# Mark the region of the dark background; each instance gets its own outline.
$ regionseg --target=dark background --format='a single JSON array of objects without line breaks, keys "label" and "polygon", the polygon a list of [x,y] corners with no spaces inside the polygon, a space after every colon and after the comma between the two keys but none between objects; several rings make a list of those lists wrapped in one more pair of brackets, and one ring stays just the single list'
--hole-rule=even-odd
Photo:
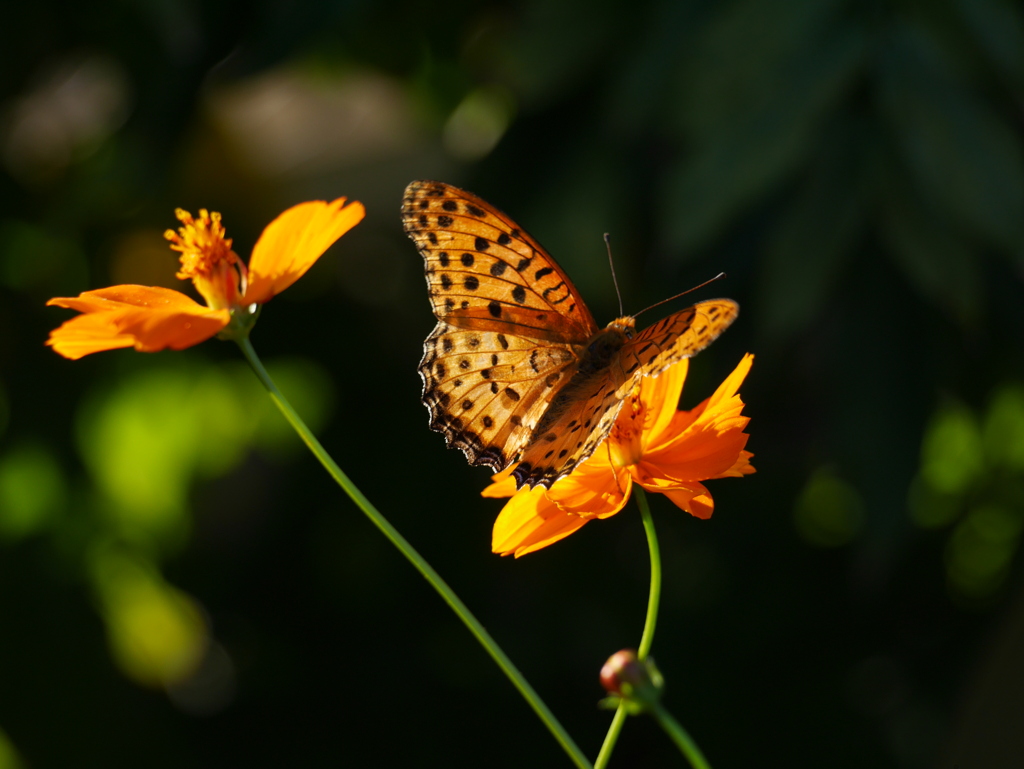
[{"label": "dark background", "polygon": [[[665,567],[663,609],[653,652],[668,682],[665,704],[689,728],[715,767],[1013,767],[1024,751],[1024,599],[1019,548],[1024,517],[1024,10],[1013,0],[783,0],[471,3],[101,1],[68,6],[40,0],[5,10],[0,71],[0,767],[455,766],[569,766],[568,759],[457,620],[290,436],[229,343],[150,355],[118,350],[70,363],[43,346],[47,332],[70,315],[44,301],[116,283],[174,284],[175,257],[161,237],[177,208],[219,210],[243,257],[273,216],[298,201],[346,196],[365,202],[368,216],[297,285],[265,307],[252,342],[343,468],[467,601],[591,757],[611,716],[597,709],[599,666],[612,651],[639,643],[649,570],[642,528],[634,507],[520,561],[491,555],[489,535],[501,502],[478,498],[489,478],[427,429],[415,366],[432,325],[419,256],[400,228],[399,205],[405,183],[431,177],[468,188],[506,211],[547,246],[571,275],[601,324],[617,313],[601,235],[610,231],[628,312],[726,271],[728,278],[698,295],[735,297],[743,308],[738,322],[692,365],[683,406],[705,398],[748,350],[758,357],[743,390],[757,475],[710,482],[717,513],[703,523],[654,498]],[[681,766],[684,761],[649,719],[628,721],[613,766]]]}]

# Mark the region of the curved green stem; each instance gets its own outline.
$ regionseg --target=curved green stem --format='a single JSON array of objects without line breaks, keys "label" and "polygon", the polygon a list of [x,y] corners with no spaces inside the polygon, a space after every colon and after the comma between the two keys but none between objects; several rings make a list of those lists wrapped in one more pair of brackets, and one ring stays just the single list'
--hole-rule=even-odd
[{"label": "curved green stem", "polygon": [[651,578],[647,614],[641,641],[637,653],[638,659],[643,660],[648,656],[653,642],[659,608],[662,579],[662,568],[657,537],[645,492],[637,484],[635,491],[638,505],[641,511],[642,519],[647,537],[651,563]]},{"label": "curved green stem", "polygon": [[[651,577],[647,613],[642,636],[637,655],[642,660],[647,657],[653,642],[660,600],[662,577],[660,553],[657,537],[645,492],[639,485],[634,485],[634,490],[647,537],[651,566]],[[625,721],[627,714],[624,702],[620,702],[594,765],[594,769],[604,769],[609,760]]]},{"label": "curved green stem", "polygon": [[592,769],[589,761],[520,672],[462,601],[429,564],[370,502],[337,465],[277,388],[264,368],[247,337],[236,340],[246,359],[280,411],[331,476],[372,522],[421,574],[457,615],[511,681],[576,765],[582,769]]},{"label": "curved green stem", "polygon": [[660,704],[655,704],[651,710],[659,724],[675,743],[687,758],[694,769],[711,769],[709,764],[697,745],[686,731]]}]

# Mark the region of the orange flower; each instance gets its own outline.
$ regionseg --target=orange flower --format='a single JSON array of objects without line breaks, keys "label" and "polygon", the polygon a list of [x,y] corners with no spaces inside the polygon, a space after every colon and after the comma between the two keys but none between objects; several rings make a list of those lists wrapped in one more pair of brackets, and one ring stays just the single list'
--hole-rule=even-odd
[{"label": "orange flower", "polygon": [[82,312],[53,331],[46,343],[65,358],[76,359],[95,352],[133,346],[138,351],[153,352],[168,348],[177,350],[187,348],[222,332],[231,337],[246,335],[253,324],[259,306],[298,280],[337,239],[364,218],[363,204],[340,198],[330,203],[319,201],[305,202],[285,211],[266,227],[254,248],[248,268],[231,249],[232,239],[225,239],[220,214],[201,210],[198,220],[180,208],[175,212],[183,227],[165,232],[173,250],[181,252],[178,278],[191,280],[208,305],[202,306],[183,294],[168,288],[124,285],[84,292],[77,297],[57,297],[46,303]]},{"label": "orange flower", "polygon": [[494,476],[492,485],[481,493],[486,497],[512,497],[498,516],[493,529],[492,551],[517,557],[542,548],[570,535],[592,519],[609,517],[620,511],[628,500],[634,482],[652,492],[663,493],[680,508],[701,519],[711,517],[714,501],[701,481],[714,478],[737,477],[756,472],[749,460],[753,455],[744,449],[749,435],[743,432],[750,418],[741,414],[744,405],[737,391],[753,364],[753,355],[747,354],[711,397],[690,411],[676,410],[689,366],[686,358],[655,379],[643,378],[624,405],[608,439],[569,475],[554,483],[550,489],[539,486],[517,491],[510,468]]}]

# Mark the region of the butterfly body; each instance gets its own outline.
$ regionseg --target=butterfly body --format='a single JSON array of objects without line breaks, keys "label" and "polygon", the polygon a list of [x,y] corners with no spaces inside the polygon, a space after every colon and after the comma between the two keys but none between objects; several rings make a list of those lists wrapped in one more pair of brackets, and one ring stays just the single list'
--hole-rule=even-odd
[{"label": "butterfly body", "polygon": [[443,183],[419,180],[408,185],[403,203],[403,225],[425,259],[428,292],[438,324],[426,340],[419,371],[424,384],[423,399],[431,415],[431,428],[444,434],[449,445],[461,449],[472,464],[485,465],[496,471],[518,462],[513,474],[519,485],[549,485],[585,460],[609,433],[624,400],[640,376],[655,376],[672,364],[701,350],[735,319],[739,306],[727,299],[702,302],[674,314],[636,334],[634,317],[621,317],[600,330],[567,275],[537,242],[504,214],[472,194]]}]

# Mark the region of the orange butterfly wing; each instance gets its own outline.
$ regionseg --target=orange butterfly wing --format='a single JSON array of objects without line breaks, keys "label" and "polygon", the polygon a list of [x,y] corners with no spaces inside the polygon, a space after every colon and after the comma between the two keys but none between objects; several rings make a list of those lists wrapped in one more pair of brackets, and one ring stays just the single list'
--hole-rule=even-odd
[{"label": "orange butterfly wing", "polygon": [[[666,369],[684,358],[692,357],[712,343],[738,317],[739,307],[737,303],[729,299],[716,299],[701,302],[671,315],[644,329],[626,344],[620,352],[620,366],[627,375],[655,377]],[[628,381],[629,388],[620,390],[617,394],[623,398],[628,395],[633,383]]]},{"label": "orange butterfly wing", "polygon": [[739,306],[729,298],[702,302],[673,314],[631,337],[619,337],[620,329],[627,334],[632,331],[634,319],[630,317],[616,319],[603,333],[622,343],[605,366],[597,367],[588,376],[586,359],[574,380],[568,383],[553,401],[535,430],[533,439],[521,454],[519,463],[513,472],[518,485],[549,485],[592,454],[610,432],[622,405],[641,377],[655,377],[684,358],[692,357],[707,346],[736,319]]},{"label": "orange butterfly wing", "polygon": [[472,465],[485,465],[498,472],[516,459],[560,386],[570,379],[580,361],[580,349],[598,328],[570,279],[539,244],[502,212],[470,193],[440,182],[416,181],[406,188],[402,210],[404,228],[424,256],[429,298],[439,322],[426,341],[419,371],[424,383],[423,399],[431,414],[430,427],[444,434],[449,445],[463,450]]},{"label": "orange butterfly wing", "polygon": [[455,326],[521,334],[554,342],[583,343],[599,329],[568,276],[533,238],[502,212],[472,194],[440,182],[416,181],[407,186],[402,209],[404,228],[424,256],[429,295],[435,316]]},{"label": "orange butterfly wing", "polygon": [[448,444],[463,451],[472,465],[485,465],[496,471],[518,462],[514,474],[519,485],[549,485],[586,459],[608,435],[624,399],[641,376],[656,376],[670,365],[701,350],[734,320],[739,307],[729,299],[703,302],[668,317],[633,337],[633,318],[621,318],[600,331],[569,278],[539,244],[502,212],[470,193],[440,182],[418,181],[407,186],[402,209],[404,227],[424,257],[429,297],[438,323],[426,341],[419,371],[424,384],[423,400],[431,415],[431,428],[444,434]]}]

